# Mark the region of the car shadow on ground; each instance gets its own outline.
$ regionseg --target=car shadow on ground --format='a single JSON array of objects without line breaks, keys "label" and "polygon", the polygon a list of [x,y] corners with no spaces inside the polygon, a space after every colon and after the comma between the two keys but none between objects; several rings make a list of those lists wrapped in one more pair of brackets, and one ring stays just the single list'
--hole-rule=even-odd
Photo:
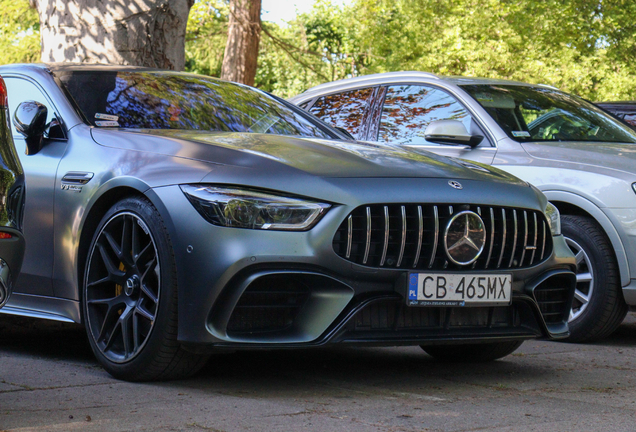
[{"label": "car shadow on ground", "polygon": [[83,325],[58,322],[7,315],[0,315],[0,350],[8,354],[20,354],[34,356],[42,358],[68,361],[97,363],[92,352]]},{"label": "car shadow on ground", "polygon": [[[359,392],[361,387],[394,383],[392,387],[412,388],[416,385],[434,386],[445,381],[464,382],[504,383],[513,384],[520,380],[534,380],[549,381],[551,376],[558,376],[560,369],[547,359],[529,360],[534,357],[572,349],[575,344],[553,342],[525,343],[520,350],[501,360],[487,363],[447,363],[436,361],[417,347],[387,348],[347,347],[330,347],[289,350],[244,350],[214,354],[195,379],[183,380],[168,385],[197,389],[213,389],[235,393],[257,388],[272,395],[280,391],[299,391],[312,383],[319,387],[344,388],[354,386]],[[26,355],[48,360],[60,360],[92,366],[97,364],[82,326],[4,315],[0,315],[0,353],[7,355]],[[631,314],[615,334],[603,341],[588,345],[627,346],[636,347],[636,320]],[[106,374],[100,367],[95,373]]]}]

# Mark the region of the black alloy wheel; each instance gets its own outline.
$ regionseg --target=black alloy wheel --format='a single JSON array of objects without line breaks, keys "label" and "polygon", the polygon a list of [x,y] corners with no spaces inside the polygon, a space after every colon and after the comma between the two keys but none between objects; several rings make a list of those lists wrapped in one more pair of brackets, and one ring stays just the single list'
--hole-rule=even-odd
[{"label": "black alloy wheel", "polygon": [[192,374],[205,364],[206,357],[186,352],[181,347],[177,340],[177,300],[176,271],[172,249],[163,220],[150,202],[142,198],[127,198],[114,205],[102,219],[89,249],[84,281],[83,300],[84,321],[94,353],[107,371],[117,378],[134,381],[181,378]]}]

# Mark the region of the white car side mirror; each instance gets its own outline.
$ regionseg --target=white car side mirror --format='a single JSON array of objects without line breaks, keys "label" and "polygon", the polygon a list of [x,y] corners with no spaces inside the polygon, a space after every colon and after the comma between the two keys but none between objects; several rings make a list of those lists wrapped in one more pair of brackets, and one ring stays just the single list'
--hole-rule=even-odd
[{"label": "white car side mirror", "polygon": [[466,145],[472,148],[476,147],[482,141],[484,137],[480,135],[470,135],[463,123],[456,120],[438,120],[430,123],[425,131],[425,137],[427,141],[438,143],[456,145]]}]

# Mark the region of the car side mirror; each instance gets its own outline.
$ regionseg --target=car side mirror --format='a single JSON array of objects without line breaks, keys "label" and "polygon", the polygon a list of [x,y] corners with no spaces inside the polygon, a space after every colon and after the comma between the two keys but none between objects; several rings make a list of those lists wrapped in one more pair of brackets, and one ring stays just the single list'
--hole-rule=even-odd
[{"label": "car side mirror", "polygon": [[470,135],[468,131],[462,122],[455,120],[438,120],[430,123],[425,131],[425,139],[431,142],[443,144],[458,145],[466,145],[473,148],[479,145],[485,137],[478,135]]},{"label": "car side mirror", "polygon": [[46,122],[48,113],[47,107],[39,102],[33,101],[26,101],[19,104],[14,114],[13,123],[17,131],[24,136],[26,143],[26,155],[33,155],[37,153],[42,149],[44,134],[48,126]]}]

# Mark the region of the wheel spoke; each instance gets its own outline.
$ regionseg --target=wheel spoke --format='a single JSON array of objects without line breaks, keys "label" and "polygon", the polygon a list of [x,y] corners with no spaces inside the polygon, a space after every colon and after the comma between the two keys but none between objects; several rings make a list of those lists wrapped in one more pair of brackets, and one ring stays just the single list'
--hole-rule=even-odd
[{"label": "wheel spoke", "polygon": [[110,309],[124,304],[124,302],[122,296],[120,295],[121,296],[116,296],[111,298],[99,299],[87,299],[87,304],[90,305],[106,305]]},{"label": "wheel spoke", "polygon": [[150,321],[154,321],[155,317],[155,315],[146,310],[144,306],[140,303],[136,308],[136,313]]},{"label": "wheel spoke", "polygon": [[96,286],[102,284],[106,282],[111,282],[111,276],[110,274],[105,277],[96,281],[88,283],[87,286],[88,288]]},{"label": "wheel spoke", "polygon": [[577,289],[575,291],[574,297],[583,304],[587,304],[589,301],[589,297],[582,292]]},{"label": "wheel spoke", "polygon": [[140,345],[140,332],[138,319],[138,315],[135,313],[133,313],[132,318],[132,329],[133,347],[133,351],[136,352]]},{"label": "wheel spoke", "polygon": [[[121,333],[121,323],[118,321],[116,321],[112,328],[112,330],[106,341],[102,350],[102,351],[106,352],[110,350],[111,350],[115,341],[117,335]],[[102,328],[102,332],[106,331],[104,330],[106,329]],[[103,338],[107,335],[103,334]]]},{"label": "wheel spoke", "polygon": [[577,267],[583,262],[584,262],[586,257],[585,253],[582,249],[578,251],[575,256],[576,260],[576,263]]},{"label": "wheel spoke", "polygon": [[151,301],[156,304],[158,301],[158,297],[148,288],[146,284],[142,283],[141,284],[141,289],[142,291],[146,296]]},{"label": "wheel spoke", "polygon": [[121,260],[122,256],[122,249],[108,232],[104,231],[103,234],[112,250],[114,251],[117,257]]},{"label": "wheel spoke", "polygon": [[133,339],[135,336],[132,328],[132,324],[131,319],[134,314],[133,313],[134,309],[127,307],[120,317],[119,321],[121,329],[122,339],[124,351],[124,355],[126,358],[133,353],[134,343]]},{"label": "wheel spoke", "polygon": [[131,250],[133,262],[136,263],[140,252],[140,240],[139,231],[140,227],[139,227],[138,223],[132,222],[131,245]]},{"label": "wheel spoke", "polygon": [[122,298],[119,296],[108,299],[101,299],[87,300],[87,306],[93,306],[106,305],[107,309],[101,324],[99,334],[96,341],[102,341],[106,336],[107,330],[112,329],[110,336],[111,339],[116,329],[119,317],[117,313],[119,307],[125,307],[123,301],[117,301]]},{"label": "wheel spoke", "polygon": [[122,282],[126,272],[121,271],[112,261],[107,252],[102,244],[98,244],[98,248],[103,262],[112,280],[119,283]]},{"label": "wheel spoke", "polygon": [[123,219],[121,247],[122,252],[123,250],[123,254],[128,260],[132,260],[130,254],[132,246],[132,233],[134,222],[132,218],[128,216],[124,216]]},{"label": "wheel spoke", "polygon": [[150,241],[143,249],[139,254],[134,264],[139,268],[146,262],[150,260],[154,260],[156,258],[154,254],[155,253],[154,249],[154,245]]},{"label": "wheel spoke", "polygon": [[593,280],[591,273],[587,272],[585,273],[580,273],[576,274],[576,279],[577,283],[585,282],[589,282]]}]

